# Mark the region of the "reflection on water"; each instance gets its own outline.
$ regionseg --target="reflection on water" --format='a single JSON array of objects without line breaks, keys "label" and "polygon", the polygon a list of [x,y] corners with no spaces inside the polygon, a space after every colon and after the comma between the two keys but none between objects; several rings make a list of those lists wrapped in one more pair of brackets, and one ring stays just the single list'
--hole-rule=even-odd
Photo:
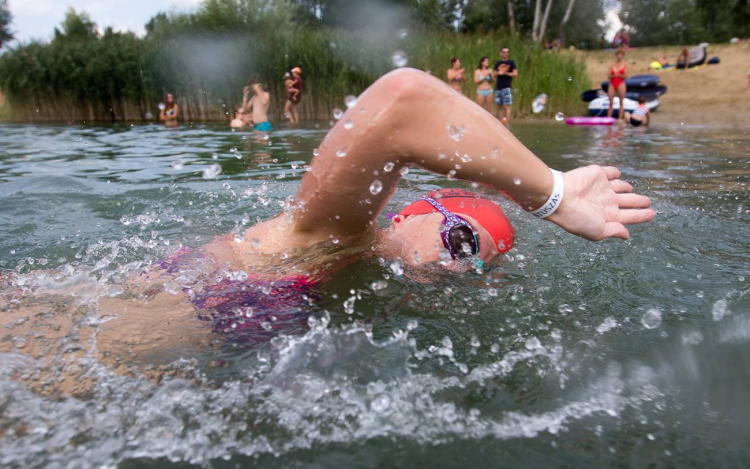
[{"label": "reflection on water", "polygon": [[[0,334],[0,465],[7,467],[154,467],[210,464],[214,467],[317,465],[359,466],[458,465],[529,467],[686,467],[747,467],[750,407],[745,391],[750,383],[750,263],[747,135],[738,132],[689,128],[617,129],[515,124],[514,132],[551,166],[564,170],[591,163],[617,165],[638,190],[652,197],[659,216],[651,225],[633,228],[631,241],[593,244],[574,238],[502,201],[517,229],[517,245],[486,275],[458,274],[428,284],[411,281],[374,258],[348,265],[311,293],[303,323],[263,344],[231,341],[201,320],[195,306],[170,293],[169,281],[157,290],[146,284],[133,287],[125,279],[165,258],[181,246],[195,247],[276,214],[296,188],[327,125],[274,131],[268,139],[212,126],[118,126],[1,126],[0,141]],[[461,184],[413,168],[385,212],[397,210],[431,188]],[[198,266],[181,274],[211,284],[211,269]],[[214,163],[223,167],[216,179],[204,179],[203,170]]]}]

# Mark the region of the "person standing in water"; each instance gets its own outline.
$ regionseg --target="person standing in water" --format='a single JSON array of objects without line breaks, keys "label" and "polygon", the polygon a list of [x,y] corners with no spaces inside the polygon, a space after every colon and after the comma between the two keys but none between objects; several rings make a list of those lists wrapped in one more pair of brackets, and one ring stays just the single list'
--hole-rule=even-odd
[{"label": "person standing in water", "polygon": [[301,77],[302,71],[300,67],[295,67],[291,70],[292,80],[292,85],[297,91],[294,100],[290,100],[288,95],[289,106],[288,109],[290,123],[299,123],[299,116],[298,107],[303,95],[303,82]]},{"label": "person standing in water", "polygon": [[611,66],[609,75],[610,83],[608,88],[609,104],[607,115],[608,117],[612,117],[614,109],[614,99],[616,93],[618,97],[620,107],[619,118],[624,121],[624,101],[627,88],[625,81],[627,77],[627,69],[624,60],[625,53],[622,49],[618,49],[615,54],[616,58],[616,62]]},{"label": "person standing in water", "polygon": [[477,86],[477,103],[486,110],[491,113],[492,111],[492,96],[493,90],[492,81],[494,77],[494,73],[490,68],[490,61],[488,57],[481,57],[479,64],[479,68],[475,70],[474,81]]},{"label": "person standing in water", "polygon": [[293,120],[292,110],[292,106],[299,103],[300,99],[301,92],[295,87],[295,81],[292,77],[291,73],[284,73],[284,83],[287,94],[287,97],[284,108],[284,116],[292,123],[297,122]]},{"label": "person standing in water", "polygon": [[165,126],[174,127],[178,125],[179,110],[179,106],[175,103],[174,97],[172,93],[167,93],[164,106],[159,115],[160,121],[164,122]]},{"label": "person standing in water", "polygon": [[[242,107],[245,117],[250,116],[249,122],[246,120],[247,125],[252,124],[255,131],[267,132],[272,130],[272,126],[268,120],[267,113],[270,103],[270,94],[264,90],[260,75],[255,74],[248,80],[248,84],[243,90],[243,102]],[[252,92],[252,98],[248,98]]]},{"label": "person standing in water", "polygon": [[451,61],[452,68],[448,69],[447,73],[447,77],[449,86],[460,93],[462,93],[462,83],[464,80],[465,68],[461,68],[461,62],[459,58],[453,57]]},{"label": "person standing in water", "polygon": [[504,46],[501,50],[501,59],[495,63],[494,70],[496,77],[495,103],[498,107],[497,116],[503,124],[509,127],[511,116],[511,107],[513,103],[512,79],[518,76],[517,68],[515,62],[509,58],[509,48]]}]

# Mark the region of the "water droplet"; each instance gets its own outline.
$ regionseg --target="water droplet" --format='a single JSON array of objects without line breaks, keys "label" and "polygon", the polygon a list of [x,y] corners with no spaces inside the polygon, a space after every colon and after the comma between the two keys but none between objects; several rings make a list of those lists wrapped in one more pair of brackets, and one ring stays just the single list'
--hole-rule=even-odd
[{"label": "water droplet", "polygon": [[644,313],[641,319],[642,325],[647,329],[654,329],[660,326],[662,319],[661,311],[655,308],[651,308]]},{"label": "water droplet", "polygon": [[202,174],[204,179],[215,179],[222,171],[222,167],[218,164],[211,164],[203,169]]},{"label": "water droplet", "polygon": [[392,61],[394,66],[399,68],[408,65],[408,58],[405,52],[400,50],[396,50],[392,55]]},{"label": "water droplet", "polygon": [[336,152],[336,156],[340,158],[345,157],[347,154],[347,152],[343,150],[339,150]]},{"label": "water droplet", "polygon": [[596,330],[600,334],[601,334],[605,333],[618,326],[617,322],[614,318],[610,317],[606,317],[608,318],[605,318],[601,325],[598,326]]},{"label": "water droplet", "polygon": [[537,349],[542,348],[542,346],[538,338],[534,337],[530,337],[525,341],[524,345],[526,349],[532,351]]},{"label": "water droplet", "polygon": [[471,157],[468,154],[464,154],[464,155],[460,157],[460,160],[465,163],[470,162],[472,161]]},{"label": "water droplet", "polygon": [[390,268],[394,274],[398,276],[403,275],[404,272],[401,263],[400,259],[396,259],[390,264]]},{"label": "water droplet", "polygon": [[383,185],[381,181],[377,180],[376,180],[371,183],[369,190],[372,195],[376,195],[380,193],[383,189]]},{"label": "water droplet", "polygon": [[516,185],[520,185],[522,181],[521,180],[519,177],[514,177],[513,179],[513,183]]},{"label": "water droplet", "polygon": [[339,120],[343,115],[344,113],[345,112],[338,108],[334,108],[333,111],[333,115],[334,119]]},{"label": "water droplet", "polygon": [[573,79],[572,76],[569,76],[568,79],[569,82],[572,82]]},{"label": "water droplet", "polygon": [[712,316],[714,321],[719,321],[728,314],[727,301],[722,299],[714,303],[712,307]]},{"label": "water droplet", "polygon": [[233,154],[237,159],[241,159],[242,157],[241,153],[237,151],[236,150]]},{"label": "water droplet", "polygon": [[563,113],[561,112],[557,112],[555,116],[555,120],[559,122],[559,121],[563,121],[565,117]]},{"label": "water droplet", "polygon": [[347,108],[351,108],[355,106],[356,106],[358,99],[355,95],[349,95],[344,98],[344,102]]},{"label": "water droplet", "polygon": [[319,149],[315,148],[317,149],[314,149],[312,153],[313,153],[313,156],[318,156],[320,153]]},{"label": "water droplet", "polygon": [[218,155],[219,157],[218,153],[214,153],[210,156],[215,160],[218,159]]},{"label": "water droplet", "polygon": [[535,97],[532,103],[532,108],[533,112],[538,114],[543,111],[546,106],[548,98],[547,94],[540,94]]},{"label": "water droplet", "polygon": [[389,162],[385,164],[383,170],[386,172],[390,172],[394,169],[395,165],[393,162]]},{"label": "water droplet", "polygon": [[406,165],[399,170],[399,174],[402,176],[408,175],[410,171],[408,167]]},{"label": "water droplet", "polygon": [[230,152],[234,153],[235,152],[237,151],[237,148],[233,147],[231,149],[230,147]]},{"label": "water droplet", "polygon": [[374,291],[382,290],[388,286],[388,282],[384,280],[381,280],[373,282],[372,281],[371,288]]},{"label": "water droplet", "polygon": [[182,170],[184,166],[184,161],[183,161],[179,159],[177,160],[176,160],[171,163],[171,167],[176,170]]},{"label": "water droplet", "polygon": [[407,37],[408,35],[408,30],[404,28],[398,30],[397,34],[400,39],[403,39]]},{"label": "water droplet", "polygon": [[344,128],[348,130],[352,129],[354,126],[353,122],[350,120],[346,120],[344,124]]},{"label": "water droplet", "polygon": [[450,138],[456,141],[460,141],[463,137],[465,133],[465,128],[462,126],[456,126],[450,123],[447,127],[448,133]]},{"label": "water droplet", "polygon": [[391,400],[389,396],[384,394],[382,394],[373,399],[370,406],[372,410],[377,413],[382,413],[388,410],[391,404]]}]

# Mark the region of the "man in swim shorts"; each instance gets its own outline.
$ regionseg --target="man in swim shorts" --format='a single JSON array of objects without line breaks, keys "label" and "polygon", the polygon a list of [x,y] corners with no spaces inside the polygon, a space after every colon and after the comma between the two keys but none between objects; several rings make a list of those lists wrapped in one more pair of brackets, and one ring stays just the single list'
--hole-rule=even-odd
[{"label": "man in swim shorts", "polygon": [[512,81],[513,77],[517,77],[518,74],[515,62],[509,58],[509,48],[504,46],[501,50],[501,60],[496,62],[494,68],[496,77],[495,103],[498,107],[497,115],[503,124],[509,127],[511,115],[511,107],[513,103]]},{"label": "man in swim shorts", "polygon": [[[270,93],[264,90],[261,77],[255,74],[250,77],[247,85],[243,90],[243,100],[242,109],[245,117],[250,117],[246,121],[247,124],[252,123],[254,131],[267,132],[272,130],[272,126],[268,120],[267,111],[270,105]],[[248,96],[252,93],[252,97],[248,101]]]}]

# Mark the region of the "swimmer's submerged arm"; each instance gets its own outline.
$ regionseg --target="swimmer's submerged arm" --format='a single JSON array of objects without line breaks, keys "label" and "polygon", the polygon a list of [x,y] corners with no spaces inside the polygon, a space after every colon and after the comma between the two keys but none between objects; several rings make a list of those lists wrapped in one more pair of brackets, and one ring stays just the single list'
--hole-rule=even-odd
[{"label": "swimmer's submerged arm", "polygon": [[[323,240],[332,235],[340,237],[361,235],[370,230],[396,188],[403,168],[413,164],[440,174],[482,183],[503,191],[527,211],[535,210],[544,204],[552,192],[554,181],[549,168],[512,135],[500,122],[472,101],[456,93],[435,77],[412,69],[400,69],[383,77],[362,94],[354,107],[349,109],[320,145],[319,155],[314,158],[297,194],[298,209],[295,213],[294,233]],[[565,197],[559,210],[550,219],[567,230],[589,239],[602,239],[609,236],[628,237],[623,224],[653,219],[653,211],[638,210],[640,217],[621,217],[621,212],[648,207],[650,203],[646,197],[630,194],[632,187],[601,167],[591,166],[566,173]],[[578,216],[577,209],[591,209],[590,205],[581,203],[578,197],[592,197],[597,219],[593,226],[583,228],[567,219]],[[626,199],[620,204],[620,197],[627,195]]]}]

